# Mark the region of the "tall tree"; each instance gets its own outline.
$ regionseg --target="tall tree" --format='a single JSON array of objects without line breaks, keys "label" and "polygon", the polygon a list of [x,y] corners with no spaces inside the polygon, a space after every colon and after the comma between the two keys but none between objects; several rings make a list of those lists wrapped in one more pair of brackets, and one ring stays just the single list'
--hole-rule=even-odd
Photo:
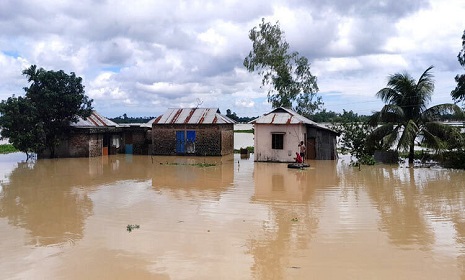
[{"label": "tall tree", "polygon": [[0,126],[2,127],[1,136],[8,139],[16,149],[26,153],[27,159],[33,153],[44,149],[43,142],[44,133],[43,128],[40,123],[35,123],[35,109],[28,98],[12,96],[0,103]]},{"label": "tall tree", "polygon": [[68,133],[71,123],[77,122],[79,116],[85,118],[91,115],[92,109],[92,100],[85,95],[84,88],[81,78],[76,76],[75,73],[67,74],[61,70],[59,71],[47,71],[42,68],[38,69],[34,64],[30,67],[22,72],[28,78],[29,86],[24,88],[26,93],[24,97],[12,97],[7,100],[0,103],[0,127],[2,127],[2,137],[8,137],[13,146],[22,151],[40,153],[49,148],[51,158],[54,157],[55,149],[59,144],[61,139]]},{"label": "tall tree", "polygon": [[417,82],[407,73],[398,73],[390,76],[386,87],[378,91],[376,95],[386,103],[380,111],[373,114],[369,121],[372,126],[378,126],[368,137],[368,143],[378,143],[381,141],[383,145],[391,146],[396,144],[398,149],[408,151],[409,163],[413,163],[415,141],[420,140],[421,144],[439,151],[445,149],[449,140],[461,138],[459,131],[455,128],[437,121],[442,114],[453,113],[462,116],[462,111],[457,105],[448,103],[426,108],[434,91],[434,85],[433,76],[430,71],[434,67],[432,66],[425,70]]},{"label": "tall tree", "polygon": [[322,105],[321,97],[316,96],[318,89],[317,82],[317,78],[311,74],[309,61],[306,57],[300,56],[298,52],[290,52],[289,45],[286,41],[284,36],[284,32],[280,29],[279,22],[272,24],[263,19],[260,24],[249,31],[249,39],[253,42],[253,47],[249,54],[244,60],[244,65],[250,73],[256,70],[262,77],[262,86],[270,85],[272,87],[268,91],[268,100],[274,108],[282,106],[285,107],[292,107],[293,103],[297,104],[294,109],[298,112],[306,114],[310,114]]},{"label": "tall tree", "polygon": [[[460,101],[464,102],[465,100],[465,74],[460,74],[462,75],[458,75],[454,78],[457,84],[456,88],[451,92],[451,96],[453,97],[454,101]],[[460,64],[465,70],[465,29],[464,32],[462,36],[462,50],[458,53],[457,57]]]}]

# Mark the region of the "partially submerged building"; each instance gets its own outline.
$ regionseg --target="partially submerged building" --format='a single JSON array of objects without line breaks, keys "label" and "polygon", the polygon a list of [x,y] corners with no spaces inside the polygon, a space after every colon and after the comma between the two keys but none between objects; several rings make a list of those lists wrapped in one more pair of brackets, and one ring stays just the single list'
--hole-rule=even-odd
[{"label": "partially submerged building", "polygon": [[227,117],[221,114],[218,108],[178,108],[176,109],[169,109],[162,115],[154,120],[152,126],[152,146],[153,154],[158,155],[188,155],[211,156],[221,156],[233,153],[234,149],[234,121]]},{"label": "partially submerged building", "polygon": [[[102,116],[95,111],[93,111],[89,117],[85,119],[79,117],[78,122],[70,125],[70,131],[67,138],[61,140],[60,144],[55,150],[55,157],[92,157],[112,154],[116,154],[120,151],[122,143],[121,139],[122,133],[122,128],[114,122]],[[50,156],[50,151],[46,150],[38,156],[46,158]]]},{"label": "partially submerged building", "polygon": [[[128,124],[120,125],[106,118],[95,111],[93,111],[87,119],[79,118],[77,123],[72,123],[67,137],[61,140],[60,144],[55,150],[55,157],[94,157],[121,153],[132,154],[149,154],[149,146],[151,142],[151,123],[143,124]],[[50,157],[51,152],[47,149],[42,153],[38,155],[41,159]]]},{"label": "partially submerged building", "polygon": [[254,125],[255,136],[254,139],[254,161],[284,162],[293,162],[297,152],[299,152],[299,144],[302,140],[306,146],[306,159],[327,160],[333,160],[337,158],[337,153],[336,146],[338,133],[315,122],[301,115],[290,109],[280,107],[250,122]]}]

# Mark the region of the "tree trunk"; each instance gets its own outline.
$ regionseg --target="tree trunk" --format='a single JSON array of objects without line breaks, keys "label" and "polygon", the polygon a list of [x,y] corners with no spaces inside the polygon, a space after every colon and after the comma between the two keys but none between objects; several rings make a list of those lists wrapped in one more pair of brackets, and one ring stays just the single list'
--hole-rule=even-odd
[{"label": "tree trunk", "polygon": [[50,150],[50,158],[55,158],[55,147],[51,145],[49,148]]},{"label": "tree trunk", "polygon": [[409,167],[413,167],[414,157],[415,153],[414,152],[414,145],[415,147],[414,143],[412,143],[410,144],[409,153]]}]

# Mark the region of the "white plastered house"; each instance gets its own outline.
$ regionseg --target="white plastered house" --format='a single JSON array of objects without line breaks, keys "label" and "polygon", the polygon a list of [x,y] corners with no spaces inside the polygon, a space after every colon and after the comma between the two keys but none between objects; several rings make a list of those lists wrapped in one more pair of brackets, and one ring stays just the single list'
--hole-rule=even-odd
[{"label": "white plastered house", "polygon": [[279,107],[264,115],[250,122],[254,125],[254,161],[267,162],[293,162],[297,152],[299,152],[298,144],[303,140],[307,148],[306,159],[327,160],[337,160],[336,139],[338,133],[319,124],[301,115],[290,109]]}]

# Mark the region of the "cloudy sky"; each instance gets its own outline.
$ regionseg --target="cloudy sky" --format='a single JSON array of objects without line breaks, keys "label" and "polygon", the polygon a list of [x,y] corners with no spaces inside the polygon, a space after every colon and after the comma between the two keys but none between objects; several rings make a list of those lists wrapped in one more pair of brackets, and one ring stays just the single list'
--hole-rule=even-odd
[{"label": "cloudy sky", "polygon": [[311,61],[312,73],[318,77],[319,94],[323,99],[326,109],[340,112],[344,109],[363,114],[369,114],[383,105],[374,94],[385,85],[389,74],[406,71],[417,79],[429,65],[434,65],[436,88],[431,105],[452,101],[449,93],[455,86],[454,76],[465,71],[459,64],[456,57],[461,48],[461,37],[465,29],[465,0],[312,0],[197,1],[159,0],[84,0],[80,1],[56,0],[0,0],[0,99],[23,94],[27,81],[21,72],[33,63],[48,70],[63,70],[68,73],[73,72],[82,77],[87,95],[94,99],[94,108],[106,117],[115,117],[125,113],[129,116],[157,116],[169,108],[200,106],[205,107],[218,107],[224,114],[228,108],[240,116],[256,116],[268,112],[271,107],[266,101],[266,88],[261,88],[259,74],[247,72],[243,66],[243,60],[252,48],[248,35],[249,30],[258,25],[262,18],[271,23],[279,22],[292,51],[297,51]]}]

